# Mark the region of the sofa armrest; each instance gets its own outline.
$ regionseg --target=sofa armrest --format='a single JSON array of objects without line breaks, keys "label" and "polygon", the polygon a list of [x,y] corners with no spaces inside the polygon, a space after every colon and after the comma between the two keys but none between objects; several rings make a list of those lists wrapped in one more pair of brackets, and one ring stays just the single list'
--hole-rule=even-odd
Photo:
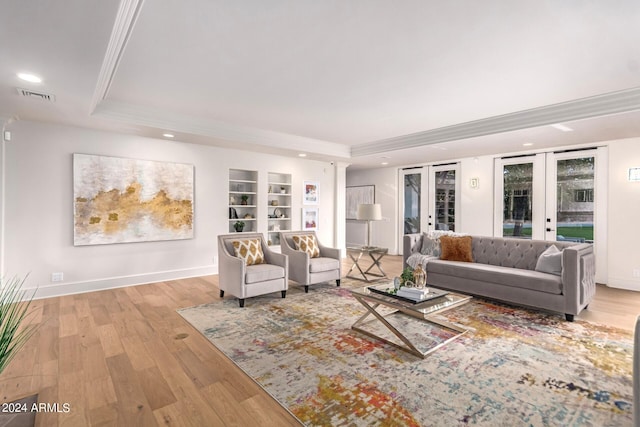
[{"label": "sofa armrest", "polygon": [[416,234],[408,234],[404,236],[403,241],[403,269],[407,267],[406,261],[409,256],[415,253],[420,252],[422,245],[422,236],[421,232]]},{"label": "sofa armrest", "polygon": [[562,273],[563,293],[565,296],[565,313],[576,315],[586,306],[590,303],[595,294],[595,257],[592,243],[583,243],[564,248],[562,258],[563,266]]},{"label": "sofa armrest", "polygon": [[293,248],[287,243],[285,238],[281,235],[281,251],[288,256],[291,267],[290,272],[289,270],[290,279],[302,284],[308,284],[310,279],[309,276],[309,255],[305,252]]},{"label": "sofa armrest", "polygon": [[336,248],[327,247],[320,244],[318,244],[320,251],[320,256],[323,257],[331,258],[339,260],[341,260],[341,250]]},{"label": "sofa armrest", "polygon": [[230,254],[225,247],[224,243],[220,243],[218,247],[219,263],[219,290],[227,291],[241,298],[244,296],[244,292],[245,270],[246,268],[244,260]]}]

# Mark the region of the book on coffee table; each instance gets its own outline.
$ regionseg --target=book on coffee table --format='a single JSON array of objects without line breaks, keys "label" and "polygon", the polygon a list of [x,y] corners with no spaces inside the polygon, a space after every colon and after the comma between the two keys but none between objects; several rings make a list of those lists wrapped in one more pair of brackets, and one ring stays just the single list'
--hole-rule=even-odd
[{"label": "book on coffee table", "polygon": [[366,288],[372,292],[388,296],[397,299],[415,304],[442,297],[450,293],[443,290],[432,288],[423,288],[425,289],[402,287],[397,291],[392,287],[391,289],[387,286],[370,286]]}]

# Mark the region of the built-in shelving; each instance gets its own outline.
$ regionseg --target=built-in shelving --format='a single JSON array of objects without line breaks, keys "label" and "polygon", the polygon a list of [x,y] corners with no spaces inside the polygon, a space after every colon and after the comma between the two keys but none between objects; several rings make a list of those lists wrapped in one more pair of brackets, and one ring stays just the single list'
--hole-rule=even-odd
[{"label": "built-in shelving", "polygon": [[280,245],[279,231],[291,231],[291,214],[292,194],[291,174],[269,172],[268,175],[268,192],[267,221],[268,227],[267,234],[267,238],[269,245],[276,246]]},{"label": "built-in shelving", "polygon": [[256,171],[233,169],[229,169],[229,187],[228,191],[229,203],[229,213],[228,228],[229,232],[240,232],[235,226],[236,223],[243,223],[242,232],[253,232],[257,231],[257,206],[258,184],[258,172]]}]

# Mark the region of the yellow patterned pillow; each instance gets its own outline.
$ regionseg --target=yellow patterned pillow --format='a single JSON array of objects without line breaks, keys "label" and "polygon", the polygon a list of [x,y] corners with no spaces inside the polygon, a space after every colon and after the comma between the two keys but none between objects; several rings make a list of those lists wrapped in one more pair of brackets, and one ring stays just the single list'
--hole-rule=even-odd
[{"label": "yellow patterned pillow", "polygon": [[250,240],[236,240],[232,241],[234,249],[234,255],[244,260],[247,266],[251,265],[260,264],[264,263],[264,254],[262,248],[260,239],[252,239]]},{"label": "yellow patterned pillow", "polygon": [[300,250],[309,254],[311,258],[320,257],[320,252],[319,247],[316,240],[315,235],[309,234],[311,235],[294,235],[292,238],[296,247],[296,250]]}]

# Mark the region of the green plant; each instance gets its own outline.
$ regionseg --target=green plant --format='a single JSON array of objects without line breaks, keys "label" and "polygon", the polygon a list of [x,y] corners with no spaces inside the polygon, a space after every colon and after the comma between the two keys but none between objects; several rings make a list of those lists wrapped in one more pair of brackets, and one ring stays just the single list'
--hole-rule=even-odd
[{"label": "green plant", "polygon": [[22,347],[34,333],[37,325],[28,325],[21,327],[30,315],[29,307],[30,307],[34,293],[28,297],[22,287],[26,279],[21,279],[14,277],[5,283],[4,279],[0,279],[0,373],[2,372]]},{"label": "green plant", "polygon": [[236,221],[234,224],[234,229],[238,232],[242,231],[245,225],[246,224],[242,221]]},{"label": "green plant", "polygon": [[244,194],[242,196],[241,194],[241,199],[243,202],[247,202],[249,197],[248,195]]},{"label": "green plant", "polygon": [[412,281],[413,279],[413,271],[410,267],[406,267],[403,271],[400,276],[400,286],[403,286],[406,281]]}]

